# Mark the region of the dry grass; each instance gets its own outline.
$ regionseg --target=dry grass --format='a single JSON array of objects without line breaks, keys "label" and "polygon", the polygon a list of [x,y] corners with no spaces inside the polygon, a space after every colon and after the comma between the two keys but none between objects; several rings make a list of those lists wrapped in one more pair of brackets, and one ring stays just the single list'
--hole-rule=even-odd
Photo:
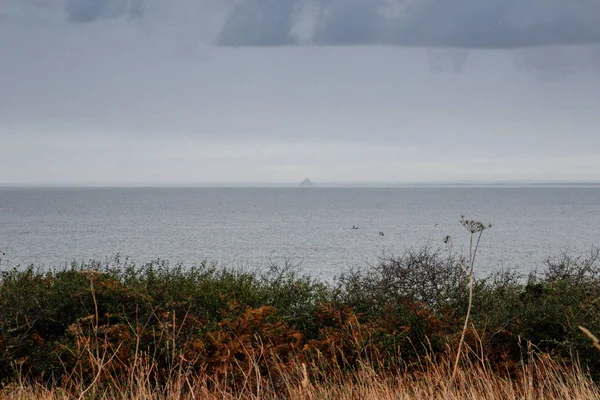
[{"label": "dry grass", "polygon": [[[256,362],[251,369],[242,371],[244,378],[242,384],[232,385],[205,375],[190,375],[182,368],[174,370],[166,385],[156,386],[150,378],[153,367],[148,359],[137,362],[135,371],[130,371],[131,379],[126,383],[119,383],[116,379],[110,384],[100,387],[83,385],[76,377],[56,388],[33,384],[15,383],[0,390],[0,399],[33,400],[52,400],[82,398],[105,399],[157,399],[308,399],[312,400],[343,399],[439,399],[446,398],[459,400],[474,399],[506,400],[513,399],[600,399],[600,389],[580,368],[561,365],[547,356],[542,356],[535,361],[523,366],[518,377],[511,379],[492,372],[478,361],[463,360],[449,388],[453,367],[451,362],[432,365],[424,371],[406,374],[380,374],[365,364],[357,371],[351,374],[336,372],[327,374],[314,366],[307,368],[305,364],[298,363],[288,370],[283,384],[274,387],[268,373],[261,372]],[[314,376],[310,376],[309,370],[317,371]]]}]

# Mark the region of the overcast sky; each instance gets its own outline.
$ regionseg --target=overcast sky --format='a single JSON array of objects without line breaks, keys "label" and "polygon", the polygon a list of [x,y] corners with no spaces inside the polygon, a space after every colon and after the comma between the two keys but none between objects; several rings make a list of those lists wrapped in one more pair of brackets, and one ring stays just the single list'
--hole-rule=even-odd
[{"label": "overcast sky", "polygon": [[501,180],[600,180],[600,0],[9,0],[0,0],[0,183],[299,182],[307,176],[315,182]]}]

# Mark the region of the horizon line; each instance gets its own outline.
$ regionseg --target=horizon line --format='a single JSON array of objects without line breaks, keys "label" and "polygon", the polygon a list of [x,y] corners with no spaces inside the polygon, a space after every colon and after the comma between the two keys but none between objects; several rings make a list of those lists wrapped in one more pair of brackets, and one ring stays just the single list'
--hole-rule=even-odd
[{"label": "horizon line", "polygon": [[[522,179],[503,179],[499,180],[432,180],[410,181],[322,181],[322,182],[311,180],[314,186],[303,188],[352,187],[396,187],[419,186],[538,186],[600,186],[600,180],[564,180],[550,179],[544,180]],[[302,181],[296,182],[241,181],[237,182],[233,181],[192,182],[136,181],[125,182],[113,181],[91,181],[87,182],[69,181],[58,181],[54,182],[0,182],[0,187],[9,188],[26,187],[30,188],[43,187],[103,188],[101,187],[112,188],[143,187],[154,188],[217,187],[300,187]]]}]

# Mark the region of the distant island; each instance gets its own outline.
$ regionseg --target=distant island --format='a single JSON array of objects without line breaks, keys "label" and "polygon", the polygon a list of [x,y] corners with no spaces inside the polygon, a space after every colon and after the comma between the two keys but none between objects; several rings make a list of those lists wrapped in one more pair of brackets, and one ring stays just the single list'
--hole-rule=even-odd
[{"label": "distant island", "polygon": [[307,176],[299,185],[299,187],[314,187],[316,186]]}]

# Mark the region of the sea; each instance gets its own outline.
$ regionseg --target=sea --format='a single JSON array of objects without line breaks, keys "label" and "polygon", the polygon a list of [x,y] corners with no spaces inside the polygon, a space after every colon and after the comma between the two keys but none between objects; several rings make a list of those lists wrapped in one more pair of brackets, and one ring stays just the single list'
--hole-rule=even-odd
[{"label": "sea", "polygon": [[142,188],[26,187],[0,187],[0,265],[0,269],[21,268],[28,265],[51,268],[94,260],[111,263],[116,256],[127,257],[139,264],[159,259],[192,266],[205,260],[229,267],[247,269],[265,268],[272,264],[294,264],[302,273],[329,280],[350,268],[368,268],[383,259],[428,246],[434,250],[468,253],[470,234],[460,223],[461,216],[493,225],[482,234],[475,267],[477,274],[484,276],[501,269],[514,269],[525,274],[533,270],[542,270],[546,259],[559,256],[565,252],[573,256],[588,256],[594,245],[600,245],[600,186],[551,185],[547,186],[431,186],[395,187],[189,187]]}]

